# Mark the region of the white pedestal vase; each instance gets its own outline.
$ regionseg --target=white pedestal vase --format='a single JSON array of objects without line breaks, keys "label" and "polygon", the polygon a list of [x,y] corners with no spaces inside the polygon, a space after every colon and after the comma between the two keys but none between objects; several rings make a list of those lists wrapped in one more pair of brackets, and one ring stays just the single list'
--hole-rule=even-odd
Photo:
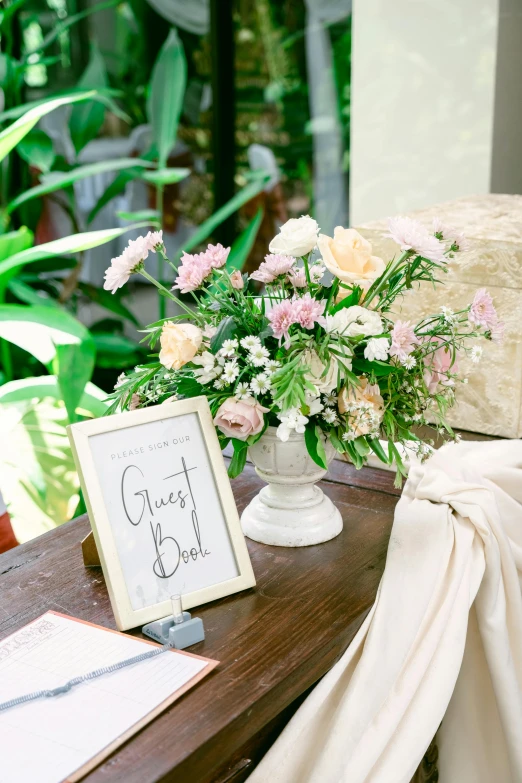
[{"label": "white pedestal vase", "polygon": [[[327,473],[309,457],[303,434],[292,433],[286,443],[276,437],[276,427],[269,427],[257,443],[249,449],[249,454],[258,474],[267,484],[250,503],[243,512],[241,521],[244,534],[255,541],[271,545],[293,547],[312,545],[330,540],[341,532],[343,524],[340,512],[316,484]],[[336,453],[330,442],[326,440],[325,447],[328,464]]]}]

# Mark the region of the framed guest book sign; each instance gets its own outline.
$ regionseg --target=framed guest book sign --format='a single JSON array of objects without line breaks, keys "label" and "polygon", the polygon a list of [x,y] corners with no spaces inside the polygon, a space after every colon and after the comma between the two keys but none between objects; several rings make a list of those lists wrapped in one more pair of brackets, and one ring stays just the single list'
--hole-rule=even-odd
[{"label": "framed guest book sign", "polygon": [[69,425],[68,430],[96,544],[118,627],[121,631],[171,614],[170,596],[182,593],[184,610],[253,586],[255,581],[231,488],[206,397],[199,397]]}]

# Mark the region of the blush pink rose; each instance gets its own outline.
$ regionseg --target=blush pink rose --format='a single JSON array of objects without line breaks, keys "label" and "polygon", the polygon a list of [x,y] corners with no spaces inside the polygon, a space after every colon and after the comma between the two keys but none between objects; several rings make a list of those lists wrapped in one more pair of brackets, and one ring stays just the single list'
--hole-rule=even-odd
[{"label": "blush pink rose", "polygon": [[253,398],[242,400],[238,400],[233,397],[229,397],[219,408],[214,419],[214,424],[225,436],[244,441],[250,436],[258,434],[263,429],[264,423],[264,413],[268,412],[268,409],[260,405],[258,401]]},{"label": "blush pink rose", "polygon": [[440,338],[434,337],[431,342],[440,343],[440,347],[435,351],[425,358],[426,368],[424,372],[424,379],[429,392],[435,394],[439,385],[448,385],[452,383],[451,379],[447,377],[449,372],[458,373],[458,359],[457,355],[454,362],[452,361],[453,353]]}]

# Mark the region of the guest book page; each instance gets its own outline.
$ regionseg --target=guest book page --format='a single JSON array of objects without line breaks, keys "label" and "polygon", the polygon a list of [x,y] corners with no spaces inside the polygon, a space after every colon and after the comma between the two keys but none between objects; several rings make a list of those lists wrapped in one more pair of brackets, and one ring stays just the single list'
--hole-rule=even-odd
[{"label": "guest book page", "polygon": [[206,446],[196,412],[90,436],[89,442],[129,596],[131,606],[135,610],[165,601],[173,594],[188,594],[207,586],[233,579],[239,572]]},{"label": "guest book page", "polygon": [[[6,783],[14,781],[49,783],[78,780],[123,742],[140,729],[216,666],[217,662],[179,651],[167,651],[157,656],[73,687],[69,692],[55,697],[40,699],[0,712],[0,779]],[[35,691],[59,687],[73,678],[151,650],[150,643],[49,611],[0,643],[0,703]]]}]

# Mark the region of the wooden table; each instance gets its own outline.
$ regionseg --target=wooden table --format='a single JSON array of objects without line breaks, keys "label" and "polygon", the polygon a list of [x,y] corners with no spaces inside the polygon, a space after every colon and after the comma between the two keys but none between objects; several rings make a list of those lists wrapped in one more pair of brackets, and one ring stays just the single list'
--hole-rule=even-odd
[{"label": "wooden table", "polygon": [[[184,783],[238,783],[247,777],[310,689],[325,674],[345,651],[373,602],[385,562],[386,550],[399,491],[393,487],[393,474],[368,467],[358,472],[351,466],[335,460],[322,487],[342,512],[345,527],[341,535],[326,544],[298,549],[268,547],[247,540],[258,587],[197,609],[205,624],[206,640],[190,650],[220,660],[219,668],[123,746],[84,779],[92,783],[156,783],[163,780]],[[113,629],[115,625],[101,569],[85,569],[79,544],[89,531],[88,519],[84,516],[0,556],[0,639],[51,608]],[[232,484],[240,513],[262,484],[250,466]]]}]

